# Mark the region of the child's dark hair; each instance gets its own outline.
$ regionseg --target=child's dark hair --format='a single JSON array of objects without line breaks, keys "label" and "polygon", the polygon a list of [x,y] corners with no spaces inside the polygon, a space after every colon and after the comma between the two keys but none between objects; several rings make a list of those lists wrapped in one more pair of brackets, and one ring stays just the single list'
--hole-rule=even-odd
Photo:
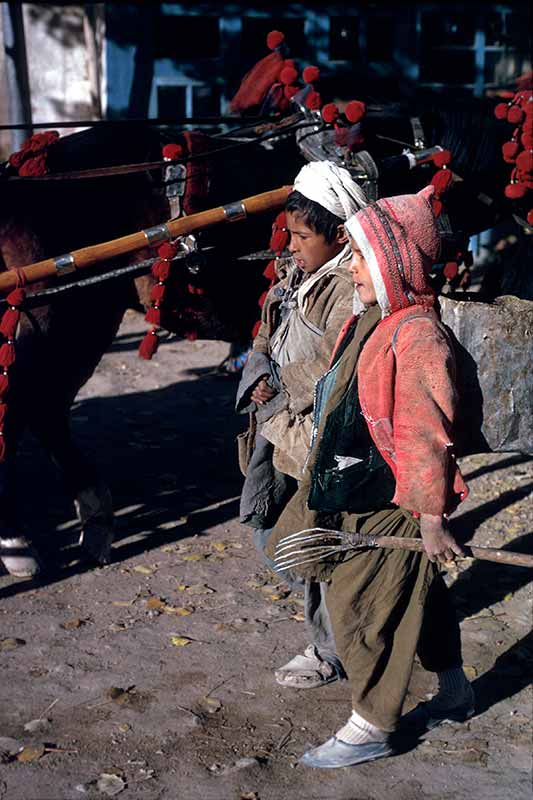
[{"label": "child's dark hair", "polygon": [[344,221],[316,202],[307,198],[296,190],[289,194],[286,205],[285,211],[300,215],[303,219],[304,223],[316,233],[324,235],[326,242],[330,245],[334,240],[337,233],[338,226],[344,224]]}]

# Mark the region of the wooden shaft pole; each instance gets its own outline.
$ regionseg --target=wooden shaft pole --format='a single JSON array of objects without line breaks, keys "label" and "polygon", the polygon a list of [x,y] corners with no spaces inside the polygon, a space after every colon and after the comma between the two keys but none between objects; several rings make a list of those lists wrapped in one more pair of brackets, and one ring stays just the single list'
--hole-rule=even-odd
[{"label": "wooden shaft pole", "polygon": [[[258,213],[277,208],[284,205],[292,187],[286,186],[250,197],[238,202],[205,211],[165,223],[169,236],[163,236],[159,242],[189,234],[197,230],[209,227],[225,221],[241,219],[250,214]],[[98,262],[141,249],[151,244],[143,230],[117,239],[73,251],[66,255],[72,257],[75,270],[84,269]],[[28,284],[37,282],[58,274],[56,258],[50,258],[21,268]],[[17,285],[17,275],[12,269],[0,274],[0,293],[7,293]]]},{"label": "wooden shaft pole", "polygon": [[[533,555],[519,553],[492,548],[477,546],[467,546],[462,546],[466,556],[481,560],[486,560],[504,564],[533,568]],[[425,550],[421,539],[387,536],[376,537],[376,546],[394,549],[404,549],[421,552]]]}]

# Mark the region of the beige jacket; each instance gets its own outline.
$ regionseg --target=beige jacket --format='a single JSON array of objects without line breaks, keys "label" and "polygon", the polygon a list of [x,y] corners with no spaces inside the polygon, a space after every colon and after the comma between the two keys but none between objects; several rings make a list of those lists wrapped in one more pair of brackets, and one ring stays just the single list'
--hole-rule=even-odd
[{"label": "beige jacket", "polygon": [[[274,445],[274,467],[300,480],[308,450],[312,421],[313,398],[315,383],[327,368],[336,339],[343,324],[352,312],[354,287],[352,276],[344,264],[318,280],[307,294],[304,314],[300,315],[298,329],[300,357],[280,367],[280,378],[289,406],[263,424],[261,434]],[[262,323],[253,344],[253,350],[271,356],[271,344],[273,335],[278,327],[280,305],[289,280],[286,276],[269,291],[262,309]]]}]

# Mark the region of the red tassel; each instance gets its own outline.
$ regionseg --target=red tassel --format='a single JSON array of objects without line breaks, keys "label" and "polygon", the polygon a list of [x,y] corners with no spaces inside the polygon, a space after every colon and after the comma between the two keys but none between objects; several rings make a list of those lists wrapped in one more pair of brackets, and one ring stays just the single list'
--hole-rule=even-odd
[{"label": "red tassel", "polygon": [[14,344],[10,343],[4,343],[0,348],[0,366],[5,368],[11,366],[15,361],[16,357]]},{"label": "red tassel", "polygon": [[164,159],[172,160],[176,160],[180,159],[183,155],[183,147],[179,144],[170,143],[164,146],[162,150],[162,154]]},{"label": "red tassel", "polygon": [[150,292],[150,296],[151,300],[155,303],[160,303],[163,299],[166,293],[166,287],[161,284],[157,284],[153,286]]},{"label": "red tassel", "polygon": [[516,105],[512,105],[509,109],[507,113],[507,121],[512,124],[518,124],[522,122],[525,118],[525,113],[520,107]]},{"label": "red tassel", "polygon": [[170,262],[162,260],[157,260],[152,266],[152,275],[162,282],[166,280],[169,276],[170,272]]},{"label": "red tassel", "polygon": [[432,178],[431,183],[435,188],[435,193],[439,196],[448,189],[453,179],[451,171],[442,169],[437,172]]},{"label": "red tassel", "polygon": [[265,290],[261,295],[258,300],[258,304],[260,308],[262,308],[266,299],[269,290]]},{"label": "red tassel", "polygon": [[447,262],[444,268],[444,274],[449,281],[455,278],[458,272],[458,264],[455,262]]},{"label": "red tassel", "polygon": [[259,331],[259,329],[261,325],[261,320],[258,320],[254,325],[251,334],[253,340],[257,335]]},{"label": "red tassel", "polygon": [[[149,324],[161,326],[161,313],[159,309],[155,307],[151,307],[147,312],[145,316],[145,319]],[[0,355],[1,353],[1,347],[0,349]]]},{"label": "red tassel", "polygon": [[25,290],[21,288],[16,288],[7,295],[6,300],[8,305],[17,307],[21,305],[24,301],[26,296]]},{"label": "red tassel", "polygon": [[0,400],[4,399],[9,389],[9,380],[7,374],[0,373]]},{"label": "red tassel", "polygon": [[[510,199],[515,200],[523,198],[527,192],[527,188],[524,184],[520,183],[516,183],[512,184],[508,184],[505,188],[504,192],[506,197]],[[1,362],[1,347],[0,349],[0,364]]]},{"label": "red tassel", "polygon": [[271,260],[267,265],[267,266],[263,272],[263,276],[270,281],[274,281],[277,277],[275,269],[275,261]]},{"label": "red tassel", "polygon": [[433,162],[437,168],[441,168],[451,163],[452,158],[452,154],[450,150],[444,150],[435,154],[433,157]]},{"label": "red tassel", "polygon": [[[528,212],[527,217],[527,221],[529,225],[533,226],[533,209],[532,209]],[[1,377],[0,379],[1,381]]]},{"label": "red tassel", "polygon": [[14,339],[20,316],[20,312],[13,308],[9,308],[4,314],[0,323],[0,332],[6,339]]},{"label": "red tassel", "polygon": [[506,120],[508,111],[508,103],[498,103],[494,109],[494,114],[497,119],[502,120]]},{"label": "red tassel", "polygon": [[435,217],[438,217],[442,211],[443,205],[441,201],[433,195],[431,198],[431,203],[433,211]]},{"label": "red tassel", "polygon": [[0,429],[4,428],[3,427],[6,414],[7,410],[7,406],[6,403],[0,403]]},{"label": "red tassel", "polygon": [[170,242],[165,242],[158,247],[158,256],[162,259],[172,259],[177,255],[178,251],[178,246]]},{"label": "red tassel", "polygon": [[525,173],[530,173],[533,169],[533,152],[523,151],[518,156],[516,159],[516,165],[518,169]]},{"label": "red tassel", "polygon": [[514,163],[517,155],[519,153],[520,147],[518,143],[513,141],[509,141],[504,143],[502,147],[502,152],[504,160],[508,163]]},{"label": "red tassel", "polygon": [[364,115],[366,111],[366,107],[364,102],[355,100],[348,103],[345,109],[345,115],[348,120],[349,121],[354,124],[360,121]]},{"label": "red tassel", "polygon": [[274,232],[270,240],[270,247],[273,251],[277,253],[281,253],[289,243],[289,235],[287,231],[277,229]]},{"label": "red tassel", "polygon": [[266,41],[267,46],[270,50],[274,50],[282,44],[285,39],[285,35],[281,32],[276,30],[273,30],[268,33]]},{"label": "red tassel", "polygon": [[159,343],[159,339],[155,330],[154,329],[145,335],[139,347],[139,356],[146,360],[150,360],[157,350]]},{"label": "red tassel", "polygon": [[6,448],[4,439],[3,435],[0,435],[0,462],[4,461],[6,452]]},{"label": "red tassel", "polygon": [[339,115],[339,110],[334,103],[328,103],[323,106],[321,113],[323,119],[328,125],[336,121]]},{"label": "red tassel", "polygon": [[306,96],[305,102],[305,106],[310,110],[320,110],[321,104],[321,97],[319,93],[313,90]]},{"label": "red tassel", "polygon": [[286,85],[293,84],[298,78],[298,74],[295,68],[289,67],[285,67],[281,70],[279,78],[282,83]]},{"label": "red tassel", "polygon": [[310,65],[303,70],[302,76],[305,83],[310,84],[318,80],[320,76],[320,72],[319,68],[313,65]]}]

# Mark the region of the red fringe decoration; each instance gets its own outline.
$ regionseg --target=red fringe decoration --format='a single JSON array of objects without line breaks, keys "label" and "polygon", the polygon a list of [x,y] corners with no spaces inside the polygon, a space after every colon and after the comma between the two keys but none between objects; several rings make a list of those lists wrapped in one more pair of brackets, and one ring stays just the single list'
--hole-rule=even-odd
[{"label": "red fringe decoration", "polygon": [[162,282],[166,280],[169,276],[170,272],[170,262],[163,260],[158,260],[153,264],[151,269],[152,275]]},{"label": "red fringe decoration", "polygon": [[[161,322],[161,312],[159,308],[154,306],[148,310],[145,316],[145,320],[150,324],[160,326]],[[1,354],[1,348],[0,351]]]},{"label": "red fringe decoration", "polygon": [[0,401],[4,399],[9,389],[9,380],[8,375],[5,371],[4,373],[0,373]]},{"label": "red fringe decoration", "polygon": [[13,307],[8,309],[3,316],[0,325],[0,333],[7,339],[14,339],[17,327],[20,317],[20,311]]},{"label": "red fringe decoration", "polygon": [[263,276],[270,282],[274,282],[277,276],[275,269],[275,262],[276,261],[272,260],[268,262],[267,266],[263,272]]},{"label": "red fringe decoration", "polygon": [[154,328],[144,336],[139,348],[139,356],[145,360],[150,360],[157,351],[159,343],[159,338],[157,335],[156,329]]},{"label": "red fringe decoration", "polygon": [[435,186],[435,193],[438,197],[448,189],[453,179],[451,171],[447,169],[441,169],[434,175],[431,181],[432,185]]},{"label": "red fringe decoration", "polygon": [[237,93],[230,103],[230,110],[234,113],[241,113],[262,103],[273,83],[277,82],[284,63],[283,57],[279,51],[275,50],[260,61],[244,76]]},{"label": "red fringe decoration", "polygon": [[261,325],[261,320],[258,320],[254,325],[252,331],[252,339],[255,339],[259,331],[259,329]]},{"label": "red fringe decoration", "polygon": [[150,295],[150,299],[156,304],[160,303],[163,300],[166,293],[166,288],[163,283],[159,283],[151,288]]},{"label": "red fringe decoration", "polygon": [[319,68],[313,65],[310,65],[303,70],[302,76],[305,83],[310,84],[318,80],[320,76],[320,72]]},{"label": "red fringe decoration", "polygon": [[21,305],[25,299],[25,293],[24,289],[20,288],[16,288],[9,293],[6,298],[8,305],[17,307]]},{"label": "red fringe decoration", "polygon": [[15,346],[11,341],[0,346],[0,366],[6,368],[11,366],[15,361]]},{"label": "red fringe decoration", "polygon": [[0,428],[4,427],[3,426],[7,410],[7,407],[6,403],[0,403]]},{"label": "red fringe decoration", "polygon": [[162,259],[170,259],[174,258],[177,254],[179,249],[177,245],[170,242],[165,242],[159,246],[158,251],[158,256]]}]

